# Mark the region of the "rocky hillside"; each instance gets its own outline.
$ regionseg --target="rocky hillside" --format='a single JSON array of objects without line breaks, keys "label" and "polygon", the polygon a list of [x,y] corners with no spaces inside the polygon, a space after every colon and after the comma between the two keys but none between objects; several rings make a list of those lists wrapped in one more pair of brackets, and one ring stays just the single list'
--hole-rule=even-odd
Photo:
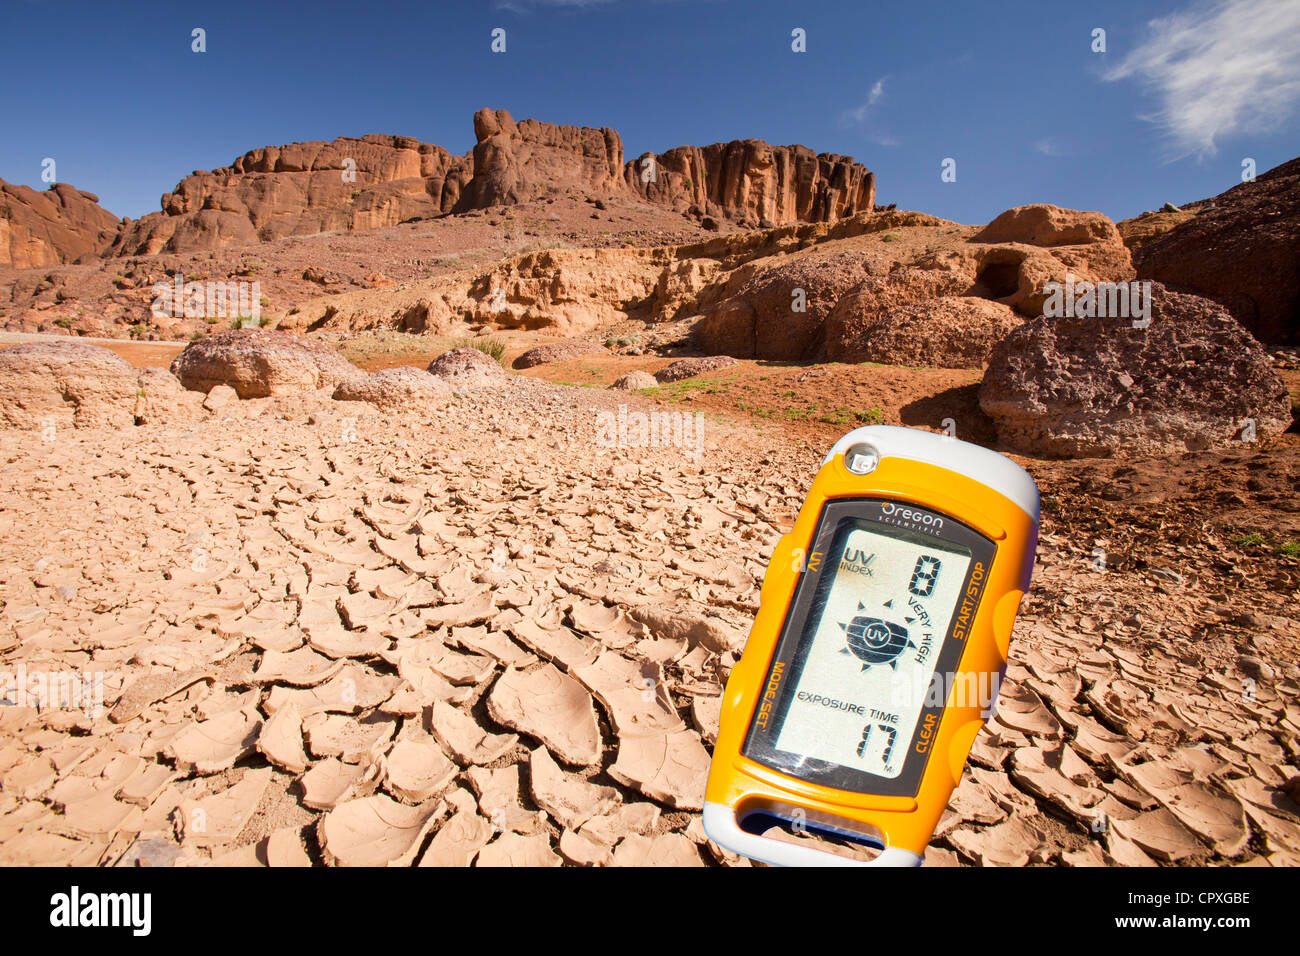
[{"label": "rocky hillside", "polygon": [[1300,341],[1300,161],[1296,158],[1201,204],[1201,211],[1163,234],[1144,241],[1132,253],[1139,278],[1158,280],[1175,288],[1217,300],[1262,342],[1290,344]]}]

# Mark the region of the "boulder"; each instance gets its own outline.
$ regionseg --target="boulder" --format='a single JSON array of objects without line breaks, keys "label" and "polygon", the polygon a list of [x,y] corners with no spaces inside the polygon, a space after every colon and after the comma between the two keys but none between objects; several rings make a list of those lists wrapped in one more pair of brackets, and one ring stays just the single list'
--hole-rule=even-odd
[{"label": "boulder", "polygon": [[994,348],[980,391],[980,407],[993,419],[1001,442],[1013,452],[1048,457],[1161,456],[1241,444],[1245,438],[1266,442],[1288,428],[1292,419],[1286,389],[1260,345],[1220,305],[1203,298],[1172,292],[1154,283],[1149,327],[1136,329],[1129,318],[1032,318],[1014,330]]},{"label": "boulder", "polygon": [[223,408],[231,402],[238,400],[238,395],[234,389],[227,385],[217,385],[210,390],[203,402],[203,408],[208,411],[215,412]]},{"label": "boulder", "polygon": [[580,357],[586,355],[597,354],[606,355],[610,354],[608,349],[597,343],[582,341],[567,341],[541,345],[528,350],[513,361],[512,368],[519,370]]},{"label": "boulder", "polygon": [[617,390],[632,391],[657,387],[659,382],[654,375],[641,370],[637,370],[624,374],[608,387]]},{"label": "boulder", "polygon": [[1040,315],[1049,293],[1043,290],[1047,282],[1065,283],[1072,275],[1075,281],[1128,281],[1134,277],[1131,255],[1117,227],[1101,213],[1066,209],[1050,205],[1038,204],[1007,209],[968,240],[976,259],[975,283],[968,292],[1006,303],[1025,316]]},{"label": "boulder", "polygon": [[340,381],[357,376],[357,369],[331,348],[315,340],[273,330],[246,328],[214,333],[190,343],[172,362],[171,371],[187,389],[206,392],[218,385],[230,385],[242,399],[284,395],[335,387]]},{"label": "boulder", "polygon": [[807,361],[817,358],[825,343],[825,321],[841,297],[864,280],[875,265],[873,259],[859,251],[803,255],[754,272],[735,292],[718,303],[695,325],[696,344],[705,352],[782,361]]},{"label": "boulder", "polygon": [[985,243],[1018,243],[1046,247],[1121,242],[1120,234],[1114,223],[1101,213],[1068,209],[1046,204],[1033,204],[1009,209],[999,215],[974,236],[970,241]]},{"label": "boulder", "polygon": [[417,409],[434,407],[445,402],[452,395],[452,388],[448,383],[424,370],[408,366],[399,366],[344,380],[338,385],[333,394],[334,399],[342,401],[362,401],[385,410]]},{"label": "boulder", "polygon": [[916,303],[965,294],[972,284],[969,274],[946,268],[902,267],[881,275],[873,275],[854,286],[837,300],[827,316],[824,326],[825,356],[830,361],[856,362],[867,360],[857,356],[864,336],[877,327],[882,318],[891,311]]},{"label": "boulder", "polygon": [[678,381],[737,364],[734,358],[724,355],[687,358],[676,361],[655,373],[654,377],[660,385]]},{"label": "boulder", "polygon": [[1083,246],[1062,246],[1048,249],[1020,244],[991,246],[978,250],[976,257],[976,271],[970,293],[1003,302],[1025,316],[1040,315],[1049,296],[1046,285],[1051,282],[1064,284],[1068,282],[1130,281],[1134,274],[1128,249],[1120,243]]},{"label": "boulder", "polygon": [[1196,215],[1162,234],[1147,239],[1132,253],[1138,276],[1162,282],[1171,288],[1208,297],[1225,306],[1249,332],[1265,343],[1300,344],[1300,157],[1223,192]]},{"label": "boulder", "polygon": [[837,348],[834,360],[847,363],[872,362],[886,365],[919,366],[946,368],[979,368],[985,364],[995,344],[1023,321],[1008,305],[980,298],[965,296],[944,296],[894,308],[865,321],[863,331]]},{"label": "boulder", "polygon": [[51,424],[55,429],[71,427],[101,427],[118,428],[133,425],[140,375],[125,361],[107,349],[76,341],[23,344],[0,349],[0,418],[11,427],[40,430]]},{"label": "boulder", "polygon": [[506,373],[499,363],[483,352],[474,348],[464,347],[450,350],[432,361],[427,367],[427,372],[436,377],[454,384],[465,385],[476,385],[504,381],[506,377]]}]

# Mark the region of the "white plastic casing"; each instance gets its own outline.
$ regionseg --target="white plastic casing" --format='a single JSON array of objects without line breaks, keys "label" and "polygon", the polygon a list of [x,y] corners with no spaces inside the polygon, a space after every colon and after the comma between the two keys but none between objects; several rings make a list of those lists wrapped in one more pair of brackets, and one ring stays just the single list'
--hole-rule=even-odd
[{"label": "white plastic casing", "polygon": [[996,491],[1017,505],[1037,524],[1040,518],[1040,503],[1038,489],[1031,476],[1019,466],[1001,454],[952,437],[909,428],[893,426],[867,426],[850,432],[837,441],[823,461],[823,465],[855,444],[868,443],[879,451],[881,458],[894,457],[919,461],[962,474]]}]

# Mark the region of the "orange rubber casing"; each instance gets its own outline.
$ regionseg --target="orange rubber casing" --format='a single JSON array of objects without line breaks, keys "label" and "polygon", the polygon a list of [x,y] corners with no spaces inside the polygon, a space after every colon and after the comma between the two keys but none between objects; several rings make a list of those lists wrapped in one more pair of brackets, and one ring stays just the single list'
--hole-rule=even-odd
[{"label": "orange rubber casing", "polygon": [[[993,489],[958,472],[910,459],[886,456],[868,476],[849,474],[839,453],[822,465],[791,531],[777,542],[761,588],[760,606],[741,659],[734,666],[724,690],[720,727],[706,788],[706,801],[730,808],[738,816],[770,808],[802,808],[810,821],[830,822],[919,855],[923,854],[957,783],[974,740],[987,716],[977,701],[957,705],[951,692],[930,744],[931,751],[915,798],[865,794],[831,789],[797,779],[745,757],[741,751],[800,578],[803,558],[812,540],[824,503],[843,498],[878,497],[920,503],[970,526],[995,542],[994,559],[955,673],[954,689],[967,679],[1004,672],[1012,628],[1021,598],[1028,588],[1037,538],[1037,524],[1022,508]],[[926,742],[919,737],[909,744],[919,750]]]}]

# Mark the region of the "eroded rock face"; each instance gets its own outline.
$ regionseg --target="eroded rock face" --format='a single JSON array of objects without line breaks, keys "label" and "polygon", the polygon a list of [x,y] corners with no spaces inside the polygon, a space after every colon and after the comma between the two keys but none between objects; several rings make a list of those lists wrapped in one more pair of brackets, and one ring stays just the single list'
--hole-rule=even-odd
[{"label": "eroded rock face", "polygon": [[1220,306],[1204,298],[1171,292],[1156,282],[1153,289],[1150,327],[1134,329],[1132,318],[1032,318],[995,346],[980,392],[980,407],[994,419],[1001,442],[1009,448],[1025,454],[1060,457],[1107,457],[1117,455],[1171,455],[1231,444],[1250,438],[1265,442],[1290,427],[1291,415],[1285,387],[1256,341]]},{"label": "eroded rock face", "polygon": [[570,341],[541,345],[528,350],[513,361],[512,367],[519,370],[525,369],[539,365],[562,361],[587,355],[610,354],[608,349],[596,343],[580,341]]},{"label": "eroded rock face", "polygon": [[27,429],[74,427],[81,428],[101,426],[115,428],[133,425],[140,376],[129,364],[109,350],[79,341],[24,344],[0,349],[0,419],[10,426]]},{"label": "eroded rock face", "polygon": [[903,267],[881,274],[873,274],[838,298],[825,320],[824,336],[826,356],[829,361],[857,362],[865,361],[864,343],[873,331],[878,329],[890,313],[911,307],[918,303],[963,296],[972,286],[971,270]]},{"label": "eroded rock face", "polygon": [[516,204],[561,191],[567,185],[577,185],[596,193],[609,193],[618,189],[623,165],[621,137],[612,129],[555,125],[530,119],[516,122],[508,111],[483,108],[474,115],[476,144],[473,151],[473,176],[457,208],[461,210]]},{"label": "eroded rock face", "polygon": [[19,269],[73,262],[84,256],[94,256],[106,250],[116,237],[121,221],[98,204],[98,196],[64,183],[54,184],[49,190],[39,191],[0,180],[0,265]]},{"label": "eroded rock face", "polygon": [[696,340],[704,351],[746,358],[760,358],[789,361],[814,360],[825,345],[826,321],[840,298],[865,279],[874,265],[871,257],[857,250],[837,253],[816,253],[756,271],[738,290],[714,307],[695,327]]},{"label": "eroded rock face", "polygon": [[1133,254],[1139,277],[1157,280],[1173,288],[1212,298],[1227,308],[1242,325],[1263,342],[1283,344],[1300,343],[1300,159],[1294,159],[1214,198],[1213,206],[1164,233],[1142,243]]},{"label": "eroded rock face", "polygon": [[292,394],[332,387],[357,375],[357,369],[331,348],[317,341],[273,330],[239,329],[215,333],[191,343],[172,361],[171,370],[187,389],[206,392],[218,385],[229,385],[243,399]]},{"label": "eroded rock face", "polygon": [[407,408],[428,408],[447,400],[452,395],[451,387],[444,381],[424,370],[408,366],[399,366],[344,380],[336,388],[332,396],[337,400],[365,402],[385,410]]},{"label": "eroded rock face", "polygon": [[[842,362],[873,362],[881,364],[949,368],[979,368],[985,364],[994,346],[1023,320],[1007,305],[972,296],[943,296],[895,308],[863,320],[863,329],[857,336],[837,345],[833,359]],[[840,301],[842,306],[855,297],[849,296]]]},{"label": "eroded rock face", "polygon": [[162,210],[127,224],[112,251],[117,255],[152,254],[164,251],[184,252],[247,244],[326,231],[378,228],[451,210],[473,172],[467,157],[451,155],[444,148],[408,137],[377,135],[264,147],[246,153],[229,166],[193,173],[162,198]]},{"label": "eroded rock face", "polygon": [[731,219],[743,224],[768,227],[794,221],[830,222],[873,209],[875,192],[874,175],[849,157],[826,153],[816,154],[805,146],[774,146],[760,140],[748,139],[702,146],[680,146],[659,155],[647,153],[625,165],[624,176],[627,186],[644,199],[684,211],[693,208],[705,215]]}]

